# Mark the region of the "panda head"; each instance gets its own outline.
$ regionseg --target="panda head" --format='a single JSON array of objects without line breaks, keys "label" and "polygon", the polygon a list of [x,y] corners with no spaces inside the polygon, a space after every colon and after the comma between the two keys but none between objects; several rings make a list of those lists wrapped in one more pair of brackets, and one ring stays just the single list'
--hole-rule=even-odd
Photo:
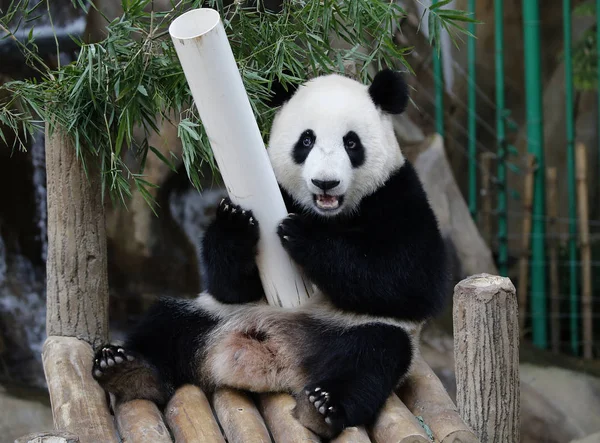
[{"label": "panda head", "polygon": [[395,137],[391,115],[403,113],[408,100],[408,89],[400,73],[384,69],[378,73],[369,87],[340,75],[329,75],[313,79],[301,86],[279,111],[272,125],[268,151],[278,183],[298,203],[310,211],[325,216],[332,216],[349,213],[356,209],[363,198],[371,194],[384,184],[392,172],[401,167],[405,161]]}]

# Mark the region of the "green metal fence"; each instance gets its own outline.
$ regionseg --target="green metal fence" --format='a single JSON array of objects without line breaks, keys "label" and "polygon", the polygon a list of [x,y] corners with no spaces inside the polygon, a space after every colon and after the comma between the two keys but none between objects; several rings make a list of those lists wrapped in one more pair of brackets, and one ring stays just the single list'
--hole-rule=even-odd
[{"label": "green metal fence", "polygon": [[[547,285],[546,216],[544,142],[544,125],[541,56],[542,50],[539,0],[522,1],[524,66],[527,151],[535,157],[534,188],[532,214],[532,228],[530,238],[530,283],[528,296],[530,312],[532,341],[539,348],[548,348],[549,321]],[[580,329],[582,316],[580,312],[576,179],[575,160],[575,115],[572,37],[572,0],[563,0],[564,55],[566,118],[566,183],[568,195],[568,230],[569,236],[567,244],[568,264],[569,347],[573,354],[579,354],[581,346]],[[496,109],[495,135],[496,141],[495,151],[497,164],[496,179],[496,207],[494,213],[497,220],[496,250],[499,273],[507,276],[509,271],[508,230],[508,213],[507,204],[509,185],[507,181],[507,167],[512,167],[508,157],[517,150],[507,142],[510,111],[506,109],[504,61],[505,52],[504,37],[504,0],[494,0],[495,74],[495,94],[494,105]],[[474,35],[467,40],[467,75],[468,95],[467,99],[468,177],[468,203],[471,214],[476,218],[478,211],[478,185],[477,181],[478,163],[478,133],[476,63],[477,27],[469,24],[469,31]],[[433,57],[433,71],[435,83],[435,128],[444,137],[444,90],[441,57],[436,53]],[[600,30],[600,0],[595,0],[597,29]],[[600,62],[600,32],[596,32],[596,55]],[[476,19],[475,0],[469,0],[467,6]],[[600,139],[599,135],[598,155],[599,161],[597,167],[600,175]],[[597,69],[597,85],[600,92],[600,69]],[[598,128],[600,128],[600,98],[598,104]]]}]

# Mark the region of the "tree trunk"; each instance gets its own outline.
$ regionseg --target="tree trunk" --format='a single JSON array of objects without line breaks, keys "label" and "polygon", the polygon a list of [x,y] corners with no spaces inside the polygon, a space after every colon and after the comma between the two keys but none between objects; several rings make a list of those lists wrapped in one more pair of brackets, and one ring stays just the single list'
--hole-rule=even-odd
[{"label": "tree trunk", "polygon": [[518,308],[514,286],[508,278],[493,276],[485,273],[467,278],[455,286],[453,315],[454,327],[454,345],[457,388],[457,403],[461,416],[476,434],[482,443],[495,442],[500,443],[520,441],[519,341]]},{"label": "tree trunk", "polygon": [[46,159],[47,181],[48,223],[47,295],[47,335],[76,337],[89,343],[94,347],[106,343],[108,336],[108,286],[105,224],[103,202],[101,196],[100,179],[97,173],[92,171],[86,176],[82,164],[77,160],[75,148],[65,133],[57,127],[51,135],[46,125]]}]

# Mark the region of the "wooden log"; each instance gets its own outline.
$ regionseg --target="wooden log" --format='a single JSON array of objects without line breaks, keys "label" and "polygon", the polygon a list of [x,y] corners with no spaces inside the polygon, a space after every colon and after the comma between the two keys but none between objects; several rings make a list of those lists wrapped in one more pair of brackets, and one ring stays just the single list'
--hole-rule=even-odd
[{"label": "wooden log", "polygon": [[428,443],[430,440],[423,428],[420,425],[415,417],[401,401],[396,394],[392,394],[388,399],[370,432],[371,437],[374,443]]},{"label": "wooden log", "polygon": [[165,408],[165,414],[168,425],[172,432],[176,443],[198,442],[207,443],[224,443],[225,441],[220,431],[219,426],[212,413],[211,407],[204,393],[197,387],[193,385],[185,385],[178,389]]},{"label": "wooden log", "polygon": [[123,443],[153,442],[154,443],[171,443],[172,441],[168,430],[165,424],[161,413],[153,402],[146,400],[141,400],[137,399],[116,405],[116,416],[118,429]]},{"label": "wooden log", "polygon": [[493,247],[492,242],[493,237],[492,230],[493,211],[492,170],[493,162],[497,155],[491,152],[490,152],[481,153],[481,184],[480,199],[481,203],[480,218],[480,228],[483,237],[488,246],[491,248]]},{"label": "wooden log", "polygon": [[50,336],[45,341],[42,353],[43,365],[49,391],[54,424],[57,429],[65,430],[78,436],[81,443],[96,442],[116,443],[119,441],[112,416],[109,412],[105,392],[92,377],[93,350],[89,344],[81,340],[71,337],[58,337]]},{"label": "wooden log", "polygon": [[95,347],[106,343],[108,336],[108,298],[107,251],[104,212],[99,174],[91,169],[87,177],[76,155],[76,150],[66,133],[57,127],[51,135],[47,124],[46,131],[46,159],[48,226],[47,289],[47,335],[78,337]]},{"label": "wooden log", "polygon": [[523,335],[527,309],[527,301],[529,282],[529,265],[531,238],[533,200],[534,188],[534,178],[536,158],[531,154],[527,154],[525,158],[525,173],[523,199],[522,236],[521,241],[521,249],[519,263],[519,278],[517,296],[518,294],[519,310],[520,330]]},{"label": "wooden log", "polygon": [[465,423],[459,414],[457,408],[446,391],[442,383],[429,366],[421,357],[417,356],[408,379],[397,392],[400,398],[411,412],[416,416],[422,418],[424,422],[431,430],[437,441],[441,443],[459,442],[464,443],[477,443],[478,439]]},{"label": "wooden log", "polygon": [[362,427],[351,427],[347,428],[337,437],[330,442],[332,443],[370,443],[371,441],[367,432],[365,428],[361,426]]},{"label": "wooden log", "polygon": [[558,198],[557,171],[557,167],[548,167],[546,173],[546,180],[547,186],[546,190],[547,202],[547,222],[546,226],[548,237],[547,243],[548,248],[550,291],[551,333],[551,345],[552,351],[558,353],[560,350],[560,295],[559,272],[558,262],[559,256],[558,245],[559,247],[557,222],[558,216]]},{"label": "wooden log", "polygon": [[71,433],[64,431],[58,431],[54,431],[34,433],[21,437],[15,440],[14,443],[80,443],[80,439],[75,435]]},{"label": "wooden log", "polygon": [[248,395],[240,391],[226,388],[223,388],[216,391],[212,397],[212,403],[217,416],[229,443],[270,443],[271,441],[268,430],[261,415],[253,401]]},{"label": "wooden log", "polygon": [[467,278],[456,285],[454,295],[453,319],[454,325],[454,344],[458,407],[461,415],[483,443],[492,442],[520,442],[519,334],[518,327],[518,308],[514,286],[508,278],[483,274]]},{"label": "wooden log", "polygon": [[581,264],[582,294],[581,302],[583,337],[583,357],[590,360],[593,356],[593,340],[592,317],[592,286],[591,263],[591,251],[589,231],[589,216],[587,180],[587,161],[586,146],[579,142],[576,147],[576,169],[578,209]]},{"label": "wooden log", "polygon": [[295,405],[295,401],[290,395],[279,393],[264,394],[259,397],[259,407],[267,425],[275,442],[280,443],[295,443],[320,442],[319,437],[303,426],[292,416],[291,412]]}]

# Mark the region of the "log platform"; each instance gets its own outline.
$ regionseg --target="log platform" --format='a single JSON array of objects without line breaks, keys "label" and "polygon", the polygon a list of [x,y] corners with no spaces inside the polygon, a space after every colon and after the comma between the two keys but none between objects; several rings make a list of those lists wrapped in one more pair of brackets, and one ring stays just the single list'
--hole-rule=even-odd
[{"label": "log platform", "polygon": [[[196,386],[187,385],[178,389],[162,412],[152,401],[136,400],[114,405],[92,377],[91,370],[93,352],[91,346],[85,341],[72,337],[53,336],[47,339],[43,353],[45,370],[48,381],[55,426],[62,431],[67,431],[81,443],[94,442],[142,442],[257,443],[282,442],[286,443],[317,442],[322,441],[292,417],[291,412],[295,402],[291,396],[284,394],[253,395],[232,389],[222,389],[209,396]],[[371,428],[348,428],[333,442],[338,443],[426,443],[432,441],[443,443],[457,442],[470,443],[479,441],[460,416],[456,407],[429,366],[419,357],[416,362],[414,374],[405,383],[402,389],[388,399],[378,419]],[[31,441],[50,442],[48,433],[43,433],[44,437],[29,436]]]}]

